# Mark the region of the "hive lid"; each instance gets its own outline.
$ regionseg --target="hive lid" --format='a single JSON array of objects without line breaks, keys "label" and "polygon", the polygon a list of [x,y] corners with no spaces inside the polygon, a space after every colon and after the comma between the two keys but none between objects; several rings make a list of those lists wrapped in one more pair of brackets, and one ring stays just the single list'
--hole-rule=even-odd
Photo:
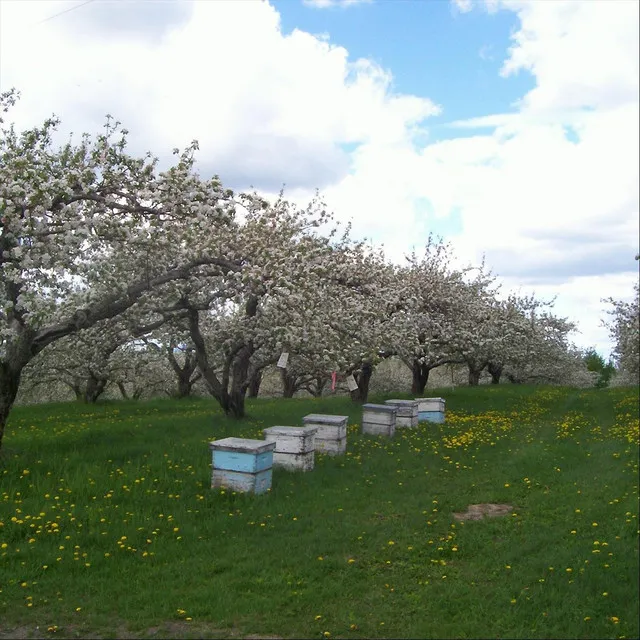
[{"label": "hive lid", "polygon": [[281,426],[276,426],[270,427],[263,430],[263,434],[301,437],[311,435],[317,432],[317,427],[307,426],[309,427]]},{"label": "hive lid", "polygon": [[367,403],[362,405],[362,408],[378,412],[385,412],[389,413],[392,412],[396,413],[396,408],[393,406],[382,404],[384,405]]},{"label": "hive lid", "polygon": [[303,418],[303,422],[305,423],[309,422],[325,424],[343,424],[347,419],[348,421],[348,416],[335,415],[323,414],[309,414]]},{"label": "hive lid", "polygon": [[209,446],[212,451],[233,451],[243,453],[247,453],[258,454],[267,451],[274,451],[276,442],[266,442],[263,440],[249,439],[234,437],[229,437],[223,439],[209,442]]}]

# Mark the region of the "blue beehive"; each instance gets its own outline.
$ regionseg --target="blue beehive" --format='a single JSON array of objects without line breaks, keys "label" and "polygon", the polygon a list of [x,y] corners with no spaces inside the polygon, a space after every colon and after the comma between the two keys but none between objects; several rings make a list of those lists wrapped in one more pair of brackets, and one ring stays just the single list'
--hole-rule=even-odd
[{"label": "blue beehive", "polygon": [[445,419],[445,400],[442,398],[419,398],[415,400],[418,402],[418,418],[419,422],[426,422],[444,423]]},{"label": "blue beehive", "polygon": [[212,488],[225,488],[241,492],[252,492],[258,494],[268,491],[271,487],[272,477],[273,455],[276,443],[259,440],[230,437],[209,443],[212,454]]}]

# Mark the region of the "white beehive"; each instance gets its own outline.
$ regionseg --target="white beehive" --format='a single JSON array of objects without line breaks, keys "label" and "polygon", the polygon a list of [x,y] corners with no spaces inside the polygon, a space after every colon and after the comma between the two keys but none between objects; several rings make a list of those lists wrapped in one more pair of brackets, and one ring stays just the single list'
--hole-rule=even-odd
[{"label": "white beehive", "polygon": [[311,471],[314,467],[315,449],[315,436],[317,429],[313,427],[274,426],[263,430],[266,441],[275,443],[275,448],[273,456],[273,465],[283,467],[289,470]]},{"label": "white beehive", "polygon": [[309,414],[303,418],[303,423],[307,426],[316,428],[315,446],[317,451],[326,453],[332,455],[343,455],[346,451],[347,439],[346,441],[348,416],[331,415],[323,414]]},{"label": "white beehive", "polygon": [[369,404],[363,404],[362,431],[363,434],[378,435],[384,435],[388,437],[393,437],[395,433],[397,411],[395,407],[387,405]]},{"label": "white beehive", "polygon": [[414,400],[391,399],[384,402],[385,404],[396,408],[397,412],[396,421],[396,428],[407,427],[416,427],[418,424],[418,402]]}]

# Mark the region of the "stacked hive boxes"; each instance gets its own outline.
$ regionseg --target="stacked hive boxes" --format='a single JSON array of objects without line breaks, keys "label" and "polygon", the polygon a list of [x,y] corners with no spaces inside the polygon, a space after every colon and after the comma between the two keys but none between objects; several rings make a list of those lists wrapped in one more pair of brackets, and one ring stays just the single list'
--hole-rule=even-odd
[{"label": "stacked hive boxes", "polygon": [[309,414],[303,418],[303,423],[308,427],[316,428],[315,445],[316,451],[324,452],[330,455],[341,455],[346,452],[347,438],[347,426],[348,416],[329,415],[321,414]]},{"label": "stacked hive boxes", "polygon": [[314,467],[316,427],[308,426],[303,427],[283,426],[275,426],[263,430],[266,441],[275,443],[273,462],[274,466],[281,466],[289,470],[311,471]]},{"label": "stacked hive boxes", "polygon": [[397,413],[396,420],[396,428],[407,427],[416,427],[418,424],[418,402],[414,400],[406,400],[393,399],[385,401],[385,404],[396,408]]},{"label": "stacked hive boxes", "polygon": [[421,398],[416,399],[418,404],[418,418],[420,422],[426,421],[439,423],[443,423],[445,420],[445,400],[442,398]]},{"label": "stacked hive boxes", "polygon": [[393,437],[395,432],[397,412],[395,406],[372,404],[363,404],[362,431],[363,434],[379,435],[384,435],[388,437]]},{"label": "stacked hive boxes", "polygon": [[[303,418],[304,427],[276,426],[264,429],[265,441],[230,437],[210,443],[213,465],[212,488],[223,487],[242,492],[264,493],[271,488],[273,465],[281,466],[289,470],[309,471],[314,468],[316,450],[333,455],[346,453],[347,424],[348,416],[309,414]],[[363,404],[362,434],[394,436],[396,427],[414,427],[421,421],[444,422],[445,400],[441,398],[421,398],[414,400],[388,399],[384,405]]]},{"label": "stacked hive boxes", "polygon": [[258,494],[266,492],[271,488],[273,459],[273,453],[276,446],[275,442],[231,437],[211,442],[213,472],[212,477],[212,488],[226,488],[241,492],[252,492]]}]

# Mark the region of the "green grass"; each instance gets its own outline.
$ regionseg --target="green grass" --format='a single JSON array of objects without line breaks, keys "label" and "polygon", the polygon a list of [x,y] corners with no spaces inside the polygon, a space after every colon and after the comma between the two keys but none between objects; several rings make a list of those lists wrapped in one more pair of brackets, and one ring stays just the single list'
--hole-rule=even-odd
[{"label": "green grass", "polygon": [[[400,430],[392,441],[359,434],[360,408],[344,398],[250,401],[247,419],[237,422],[224,418],[211,400],[103,403],[91,408],[70,403],[17,408],[12,415],[0,461],[0,637],[79,636],[265,637],[424,638],[504,637],[523,638],[638,638],[638,394],[632,390],[587,390],[502,386],[430,391],[447,399],[447,423]],[[272,492],[258,497],[211,490],[209,441],[231,435],[262,438],[261,429],[278,424],[302,425],[302,417],[312,411],[349,415],[348,455],[340,457],[317,456],[315,471],[304,474],[274,470]],[[460,524],[452,514],[482,502],[510,503],[516,509],[506,517]]]}]

